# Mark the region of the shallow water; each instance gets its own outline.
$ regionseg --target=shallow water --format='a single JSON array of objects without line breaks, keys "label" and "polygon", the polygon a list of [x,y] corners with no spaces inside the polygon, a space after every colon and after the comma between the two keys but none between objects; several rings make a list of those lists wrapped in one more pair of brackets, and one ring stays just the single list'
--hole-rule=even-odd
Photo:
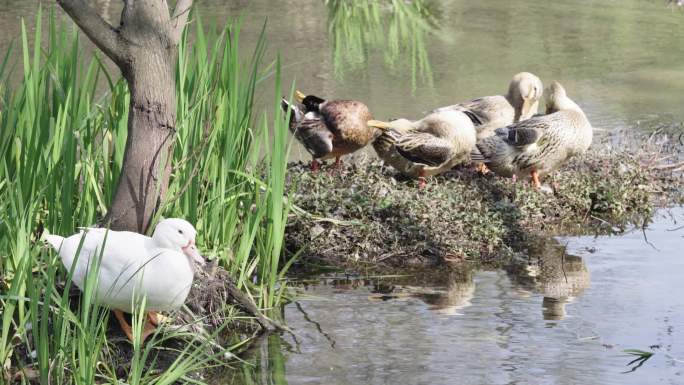
[{"label": "shallow water", "polygon": [[[289,337],[273,337],[260,343],[251,359],[257,366],[246,371],[248,380],[241,374],[230,372],[219,375],[216,383],[297,384],[664,384],[684,383],[684,274],[684,229],[672,230],[684,224],[684,209],[663,211],[644,233],[640,229],[618,236],[560,238],[534,250],[529,263],[521,263],[501,271],[457,271],[446,277],[425,277],[370,279],[324,278],[315,280],[302,291],[302,298],[285,308],[286,322],[300,335],[298,345]],[[624,353],[625,348],[655,352],[654,356],[633,372],[624,373],[637,365],[626,366],[635,358]]]}]

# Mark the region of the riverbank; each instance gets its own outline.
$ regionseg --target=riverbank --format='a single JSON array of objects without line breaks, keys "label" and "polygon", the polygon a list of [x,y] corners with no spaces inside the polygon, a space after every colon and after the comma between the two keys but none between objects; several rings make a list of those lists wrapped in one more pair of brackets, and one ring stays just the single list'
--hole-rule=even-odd
[{"label": "riverbank", "polygon": [[466,167],[459,167],[444,175],[431,179],[425,189],[418,189],[417,182],[402,177],[379,161],[350,163],[334,173],[322,172],[313,175],[303,163],[291,164],[289,170],[293,201],[297,208],[290,217],[286,235],[287,251],[299,254],[300,266],[309,268],[320,267],[349,268],[359,270],[385,270],[457,264],[466,261],[489,265],[500,265],[517,253],[523,253],[537,238],[563,234],[607,234],[620,232],[630,225],[646,225],[656,208],[681,203],[682,172],[677,163],[681,157],[682,147],[676,136],[665,134],[635,134],[619,138],[611,136],[598,140],[588,153],[573,159],[561,169],[543,181],[553,192],[540,192],[528,184],[488,175],[483,176]]}]

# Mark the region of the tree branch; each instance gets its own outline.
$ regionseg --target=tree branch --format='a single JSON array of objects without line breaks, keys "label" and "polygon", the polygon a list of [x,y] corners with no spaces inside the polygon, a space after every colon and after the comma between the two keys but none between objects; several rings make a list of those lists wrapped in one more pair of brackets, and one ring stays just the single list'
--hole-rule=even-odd
[{"label": "tree branch", "polygon": [[172,38],[175,43],[179,42],[184,28],[187,22],[189,15],[193,2],[193,0],[178,0],[175,7],[171,20],[172,26]]},{"label": "tree branch", "polygon": [[57,0],[57,2],[94,44],[116,63],[118,64],[123,61],[125,53],[124,48],[124,44],[117,30],[98,14],[99,13],[84,0]]}]

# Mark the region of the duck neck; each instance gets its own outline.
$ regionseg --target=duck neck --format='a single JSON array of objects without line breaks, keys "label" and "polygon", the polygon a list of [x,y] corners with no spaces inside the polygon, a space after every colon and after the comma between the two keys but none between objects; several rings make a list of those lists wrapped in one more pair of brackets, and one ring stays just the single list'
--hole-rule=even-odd
[{"label": "duck neck", "polygon": [[307,111],[313,111],[317,112],[320,111],[320,107],[324,102],[325,104],[325,100],[316,96],[312,95],[307,95],[302,102],[302,103]]},{"label": "duck neck", "polygon": [[[156,250],[154,253],[154,257],[149,260],[147,264],[158,267],[171,274],[177,271],[185,271],[188,267],[192,270],[193,274],[196,272],[195,266],[191,258],[186,255],[181,248],[167,241],[161,236],[154,237],[154,233],[153,236],[149,241],[151,250]],[[163,258],[164,252],[159,249],[177,252],[183,254],[183,258]]]},{"label": "duck neck", "polygon": [[563,110],[574,111],[579,113],[584,114],[581,108],[572,100],[566,96],[558,98],[554,101],[554,112]]},{"label": "duck neck", "polygon": [[515,112],[515,121],[518,121],[520,116],[522,112],[523,102],[523,98],[519,94],[515,92],[513,88],[510,88],[507,94],[503,96],[513,108]]},{"label": "duck neck", "polygon": [[515,99],[514,94],[510,88],[507,93],[504,95],[503,95],[506,100],[513,106],[515,106]]},{"label": "duck neck", "polygon": [[165,237],[161,236],[155,232],[152,236],[152,240],[154,244],[155,247],[160,248],[166,249],[178,252],[182,252],[182,250],[176,245],[165,238]]}]

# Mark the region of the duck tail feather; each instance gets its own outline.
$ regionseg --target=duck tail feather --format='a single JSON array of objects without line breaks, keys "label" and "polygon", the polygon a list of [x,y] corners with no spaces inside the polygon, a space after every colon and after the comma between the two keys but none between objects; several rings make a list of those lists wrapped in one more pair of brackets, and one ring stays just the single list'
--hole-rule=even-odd
[{"label": "duck tail feather", "polygon": [[301,113],[298,106],[295,104],[288,102],[285,98],[281,98],[281,108],[286,114],[290,108],[293,112],[293,116],[298,115],[296,114]]},{"label": "duck tail feather", "polygon": [[290,104],[285,98],[281,98],[281,102],[280,105],[283,112],[287,113],[289,108],[290,108]]},{"label": "duck tail feather", "polygon": [[286,115],[291,108],[292,111],[290,117],[289,124],[292,129],[292,125],[302,120],[303,114],[300,108],[295,104],[288,102],[285,98],[281,98],[281,108]]},{"label": "duck tail feather", "polygon": [[45,232],[43,235],[43,239],[52,246],[55,251],[59,251],[61,247],[64,237],[52,234]]},{"label": "duck tail feather", "polygon": [[471,161],[485,162],[487,159],[477,147],[474,147],[471,151],[470,153]]}]

